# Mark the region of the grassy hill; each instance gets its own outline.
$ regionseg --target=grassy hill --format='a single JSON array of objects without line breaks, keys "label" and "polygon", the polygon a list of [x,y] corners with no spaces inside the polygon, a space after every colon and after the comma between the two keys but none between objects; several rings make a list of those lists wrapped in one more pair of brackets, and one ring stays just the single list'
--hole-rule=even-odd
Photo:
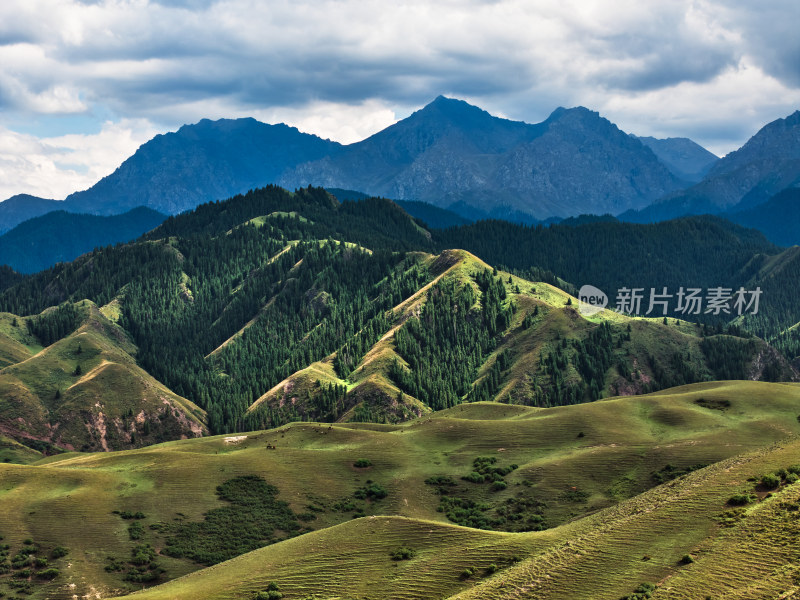
[{"label": "grassy hill", "polygon": [[[112,450],[205,433],[204,414],[200,408],[170,391],[137,366],[134,357],[136,349],[122,330],[107,319],[93,303],[86,301],[78,304],[49,309],[37,317],[19,318],[9,314],[0,319],[0,347],[8,350],[5,354],[11,364],[0,369],[0,431],[38,450],[53,452],[59,449]],[[54,334],[61,313],[71,315],[72,322],[66,331]],[[42,342],[30,330],[39,331],[39,335],[55,337]]]},{"label": "grassy hill", "polygon": [[[536,569],[558,567],[568,579],[576,568],[601,598],[631,593],[639,582],[655,582],[678,569],[676,561],[695,550],[719,525],[711,518],[723,514],[727,498],[754,486],[746,478],[794,464],[797,455],[794,441],[774,461],[763,448],[800,433],[800,385],[752,382],[719,382],[687,386],[654,394],[546,409],[481,402],[457,407],[399,425],[294,423],[280,429],[173,442],[124,452],[55,455],[32,465],[0,465],[0,531],[13,554],[31,538],[42,555],[61,545],[69,549],[69,563],[51,583],[32,576],[33,597],[56,597],[72,582],[80,593],[116,594],[142,586],[124,579],[134,568],[130,556],[145,543],[160,551],[155,560],[164,571],[147,585],[199,570],[205,562],[168,555],[176,536],[204,520],[211,510],[232,509],[224,518],[235,524],[238,504],[218,498],[216,487],[245,476],[258,476],[277,487],[277,496],[297,517],[294,528],[258,543],[280,542],[206,571],[220,586],[211,585],[204,572],[153,592],[156,597],[241,597],[275,579],[290,599],[316,593],[326,597],[437,597],[451,595],[480,583],[491,563],[505,571],[514,556],[523,561],[541,554]],[[217,530],[189,530],[221,552],[232,542]],[[708,465],[751,453],[756,458],[736,459],[726,467],[752,464],[746,476]],[[417,552],[411,561],[393,561],[389,554],[404,545]],[[481,483],[472,472],[517,467]],[[364,572],[363,593],[353,589],[348,568]],[[583,550],[577,555],[564,545],[572,539]],[[476,575],[461,579],[461,571],[476,565]],[[497,530],[456,527],[459,521]],[[224,587],[228,577],[242,585],[234,590]],[[713,487],[682,483],[712,479]],[[203,594],[176,587],[194,583]],[[385,497],[368,492],[374,484],[385,491]],[[139,537],[132,540],[131,527],[139,524]],[[14,577],[0,578],[0,591]],[[520,565],[507,572],[530,573]],[[139,512],[142,519],[124,519]]]},{"label": "grassy hill", "polygon": [[[541,533],[499,534],[400,517],[369,517],[271,546],[130,597],[143,599],[200,598],[251,598],[274,582],[285,598],[394,598],[508,599],[526,597],[553,599],[653,598],[657,599],[720,598],[788,598],[798,592],[796,540],[799,533],[795,515],[800,501],[800,485],[783,483],[770,493],[757,492],[748,507],[733,511],[728,501],[742,491],[759,487],[752,481],[796,463],[800,442],[794,440],[717,463],[590,516]],[[409,560],[393,561],[390,555],[402,546],[414,551]],[[636,591],[653,590],[651,595],[636,595]]]},{"label": "grassy hill", "polygon": [[[776,378],[793,380],[797,377],[790,365],[760,340],[727,335],[705,335],[702,328],[684,321],[632,318],[608,310],[587,318],[577,312],[578,299],[549,284],[529,281],[497,270],[491,279],[507,298],[497,306],[510,312],[509,320],[496,334],[497,340],[479,360],[469,386],[455,401],[482,399],[506,403],[545,406],[575,403],[618,394],[629,395],[684,383],[727,377],[760,379],[771,377],[766,364],[774,365]],[[414,377],[415,372],[397,349],[397,332],[427,318],[422,313],[431,295],[443,289],[472,288],[476,297],[468,313],[453,317],[454,327],[486,319],[482,313],[485,295],[475,278],[492,270],[469,252],[453,250],[437,255],[420,255],[419,263],[430,273],[430,281],[387,313],[390,326],[374,345],[369,346],[346,377],[336,371],[336,353],[292,374],[259,397],[249,408],[247,413],[260,414],[273,410],[261,426],[274,424],[275,415],[288,406],[311,420],[398,422],[443,406],[435,406],[429,393],[417,397],[399,381],[392,368],[395,361]],[[445,343],[425,345],[422,340],[418,351],[426,354],[426,361],[447,364]],[[318,401],[332,385],[340,389],[336,413],[324,413]]]}]

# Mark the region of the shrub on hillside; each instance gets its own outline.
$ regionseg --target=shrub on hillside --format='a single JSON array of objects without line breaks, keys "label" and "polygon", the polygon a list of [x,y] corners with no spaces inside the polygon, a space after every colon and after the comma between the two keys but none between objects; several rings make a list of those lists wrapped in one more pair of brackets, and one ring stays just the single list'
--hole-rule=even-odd
[{"label": "shrub on hillside", "polygon": [[202,522],[187,522],[171,525],[168,532],[172,534],[167,539],[162,553],[177,558],[188,558],[203,564],[212,565],[278,541],[283,538],[293,535],[300,529],[296,516],[287,503],[277,499],[278,489],[259,477],[250,475],[237,477],[227,481],[216,488],[220,499],[227,501],[227,505],[209,510]]},{"label": "shrub on hillside", "polygon": [[388,495],[388,491],[382,486],[380,484],[367,482],[369,484],[356,490],[354,496],[359,499],[364,499],[368,498],[374,500],[379,500],[384,498]]},{"label": "shrub on hillside", "polygon": [[127,520],[131,520],[133,519],[138,520],[145,519],[146,515],[140,511],[135,512],[114,510],[112,514],[118,514],[122,519]]},{"label": "shrub on hillside", "polygon": [[401,560],[409,560],[414,557],[416,553],[413,549],[404,546],[398,548],[394,550],[390,553],[392,560],[400,561]]},{"label": "shrub on hillside", "polygon": [[128,531],[130,540],[139,540],[143,537],[144,533],[144,528],[141,523],[137,521],[133,523],[128,527]]},{"label": "shrub on hillside", "polygon": [[270,582],[266,590],[257,593],[254,600],[280,600],[284,595],[280,592],[279,587],[276,582]]},{"label": "shrub on hillside", "polygon": [[370,460],[361,458],[363,459],[361,459],[356,460],[353,464],[353,466],[357,468],[366,468],[372,466],[372,464]]},{"label": "shrub on hillside", "polygon": [[445,486],[453,486],[457,485],[455,481],[449,476],[435,476],[426,479],[424,483],[428,485]]},{"label": "shrub on hillside", "polygon": [[40,571],[36,574],[39,578],[51,580],[57,577],[60,573],[59,569],[55,568],[48,568],[48,569]]},{"label": "shrub on hillside", "polygon": [[761,477],[760,483],[764,488],[768,490],[772,490],[778,488],[781,483],[781,479],[778,475],[774,474],[766,474]]},{"label": "shrub on hillside", "polygon": [[751,494],[737,494],[730,497],[727,503],[732,506],[742,506],[746,505],[755,500],[755,496]]},{"label": "shrub on hillside", "polygon": [[468,481],[472,483],[482,483],[486,480],[483,475],[475,471],[473,471],[467,475],[462,477],[463,480]]},{"label": "shrub on hillside", "polygon": [[569,502],[582,503],[587,502],[590,496],[588,492],[581,490],[575,489],[571,489],[566,491],[559,496],[559,499],[565,501]]}]

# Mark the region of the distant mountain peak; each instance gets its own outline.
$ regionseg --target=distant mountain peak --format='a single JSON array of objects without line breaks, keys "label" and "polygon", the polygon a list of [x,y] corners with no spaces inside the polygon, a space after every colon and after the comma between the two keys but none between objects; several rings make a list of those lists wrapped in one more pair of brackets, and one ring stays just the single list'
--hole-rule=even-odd
[{"label": "distant mountain peak", "polygon": [[591,110],[582,106],[570,107],[572,108],[558,107],[552,112],[546,121],[549,122],[567,119],[584,120],[599,120],[609,122],[608,120],[601,116],[599,112]]},{"label": "distant mountain peak", "polygon": [[689,138],[681,137],[674,137],[661,139],[649,136],[640,137],[630,134],[632,138],[637,139],[652,150],[658,158],[671,172],[684,181],[695,183],[700,182],[719,159],[718,157]]},{"label": "distant mountain peak", "polygon": [[465,127],[473,126],[477,124],[485,125],[497,121],[506,121],[508,120],[495,117],[484,110],[463,100],[451,98],[439,94],[433,101],[414,113],[404,121],[433,118],[444,118]]}]

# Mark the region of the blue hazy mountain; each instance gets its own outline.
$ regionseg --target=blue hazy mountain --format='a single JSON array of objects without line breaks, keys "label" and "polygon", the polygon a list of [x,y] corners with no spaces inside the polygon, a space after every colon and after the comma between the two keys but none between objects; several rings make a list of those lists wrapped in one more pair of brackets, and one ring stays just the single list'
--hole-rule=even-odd
[{"label": "blue hazy mountain", "polygon": [[12,229],[20,223],[34,217],[42,215],[55,210],[59,210],[63,205],[60,201],[42,198],[26,194],[18,194],[0,203],[0,234]]},{"label": "blue hazy mountain", "polygon": [[176,132],[158,135],[144,144],[115,171],[87,190],[73,193],[63,201],[47,200],[25,195],[15,196],[0,204],[0,234],[26,220],[55,210],[102,215],[120,214],[138,206],[145,206],[166,214],[176,214],[192,208],[204,202],[226,198],[276,181],[285,170],[300,163],[337,153],[341,148],[340,144],[299,132],[296,128],[283,125],[268,125],[250,118],[231,120],[203,120],[193,125],[185,125]]},{"label": "blue hazy mountain", "polygon": [[686,138],[668,138],[662,139],[651,137],[643,137],[633,136],[646,145],[673,174],[680,179],[689,183],[699,183],[720,158],[690,139]]},{"label": "blue hazy mountain", "polygon": [[0,236],[0,264],[8,265],[21,274],[40,271],[60,262],[68,262],[97,247],[129,241],[158,226],[167,216],[145,207],[139,207],[120,215],[102,216],[70,213],[60,209],[26,221]]},{"label": "blue hazy mountain", "polygon": [[272,183],[292,188],[310,185],[348,189],[399,200],[424,202],[450,209],[468,219],[490,217],[529,221],[586,214],[623,214],[632,220],[660,220],[685,214],[749,209],[799,180],[800,168],[797,133],[798,113],[765,126],[745,147],[712,164],[705,179],[686,190],[686,180],[700,175],[710,164],[714,156],[687,139],[655,140],[628,135],[600,115],[583,107],[555,110],[543,123],[531,124],[499,118],[465,102],[441,97],[406,118],[363,141],[345,146],[283,125],[267,125],[252,119],[203,121],[151,139],[113,173],[88,190],[72,194],[62,203],[26,197],[0,204],[0,230],[52,209],[104,215],[119,214],[141,204],[166,214],[175,214],[203,203]]},{"label": "blue hazy mountain", "polygon": [[667,196],[643,210],[620,215],[623,219],[635,222],[655,222],[690,214],[696,214],[746,211],[762,204],[784,189],[800,186],[800,110],[787,117],[773,121],[762,128],[741,148],[725,156],[715,163],[701,182],[683,191]]},{"label": "blue hazy mountain", "polygon": [[535,125],[498,118],[466,102],[440,97],[405,119],[362,141],[346,147],[338,154],[300,165],[282,177],[280,183],[287,187],[301,187],[311,184],[351,189],[396,199],[425,201],[443,207],[467,205],[489,214],[500,206],[539,218],[595,212],[619,213],[629,208],[642,208],[661,196],[681,188],[682,184],[646,146],[594,112],[584,108],[556,109],[546,121]]},{"label": "blue hazy mountain", "polygon": [[342,147],[337,143],[299,132],[296,128],[285,125],[268,125],[250,118],[231,120],[203,120],[196,124],[183,126],[176,132],[157,136],[143,145],[113,173],[88,190],[70,195],[65,201],[67,210],[100,214],[115,214],[143,205],[165,214],[176,214],[211,200],[223,199],[276,181],[285,170],[299,163],[338,153]]}]

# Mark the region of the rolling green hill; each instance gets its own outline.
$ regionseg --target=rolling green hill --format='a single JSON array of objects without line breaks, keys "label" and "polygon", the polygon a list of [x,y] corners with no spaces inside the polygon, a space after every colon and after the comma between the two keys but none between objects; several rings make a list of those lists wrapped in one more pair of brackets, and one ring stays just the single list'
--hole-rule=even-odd
[{"label": "rolling green hill", "polygon": [[[28,582],[32,597],[63,598],[86,594],[117,595],[194,572],[135,598],[250,598],[274,581],[286,598],[420,598],[441,597],[510,598],[534,591],[542,598],[615,598],[632,593],[640,583],[663,583],[655,598],[689,597],[699,588],[713,597],[769,597],[778,588],[791,589],[791,547],[769,543],[776,535],[787,536],[785,513],[800,495],[787,474],[769,498],[757,478],[797,463],[800,403],[799,385],[752,382],[712,382],[645,395],[546,409],[481,402],[462,405],[399,425],[295,423],[278,429],[173,442],[124,452],[55,455],[32,465],[0,465],[0,531],[12,559],[20,549],[38,547],[30,555],[49,559],[47,566],[9,566],[10,574],[0,577],[0,591],[12,592],[14,582]],[[246,521],[248,530],[286,514],[280,504],[244,504],[246,498],[270,498],[264,491],[247,496],[261,476],[297,518],[253,546],[276,543],[207,569],[203,566],[249,549],[224,532],[237,531],[238,519],[260,509],[260,519]],[[767,559],[741,561],[739,539],[761,539],[755,547]],[[755,498],[741,512],[726,503],[733,495],[752,493]],[[393,560],[391,554],[406,547],[411,552],[408,560]],[[52,582],[36,574],[50,568],[60,569]],[[195,554],[190,539],[215,554]],[[51,558],[59,546],[68,549],[67,559]],[[142,569],[155,575],[151,581],[136,580]],[[14,574],[30,567],[30,582]],[[484,529],[459,526],[459,522],[481,523]],[[780,574],[771,573],[777,563],[788,565]],[[687,553],[697,562],[679,564]],[[478,481],[478,470],[489,480]]]}]

